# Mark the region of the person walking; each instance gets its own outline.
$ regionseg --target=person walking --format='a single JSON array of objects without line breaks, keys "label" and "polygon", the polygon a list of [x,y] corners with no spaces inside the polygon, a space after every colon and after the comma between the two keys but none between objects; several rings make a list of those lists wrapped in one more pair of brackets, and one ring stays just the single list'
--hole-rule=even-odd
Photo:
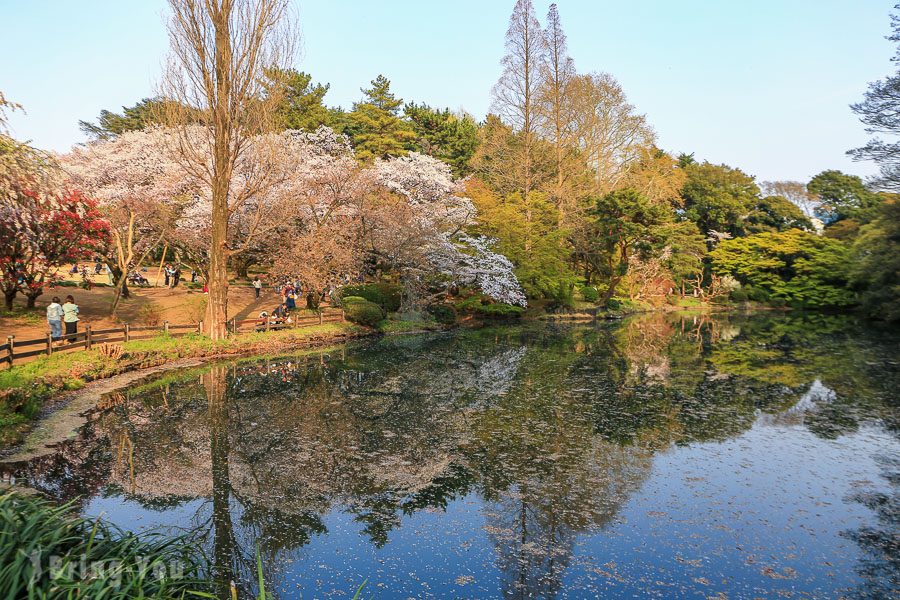
[{"label": "person walking", "polygon": [[109,285],[112,286],[114,285],[114,274],[111,268],[108,263],[104,263],[104,268],[105,272],[108,277]]},{"label": "person walking", "polygon": [[166,264],[164,270],[164,284],[166,288],[170,288],[170,276],[171,266],[168,264]]},{"label": "person walking", "polygon": [[261,289],[262,287],[262,283],[258,275],[253,280],[252,284],[254,288],[255,292],[255,296],[257,299],[260,298]]},{"label": "person walking", "polygon": [[181,276],[181,272],[180,267],[176,266],[174,267],[173,268],[173,275],[172,273],[173,279],[173,288],[177,287],[180,281]]},{"label": "person walking", "polygon": [[48,306],[46,311],[47,319],[50,330],[52,340],[55,341],[60,339],[62,335],[62,320],[64,313],[58,297],[53,297],[51,302]]},{"label": "person walking", "polygon": [[75,339],[74,334],[77,334],[77,327],[79,319],[79,309],[72,295],[66,296],[66,302],[62,305],[63,317],[63,321],[65,324],[65,332],[66,336],[74,336],[67,339],[69,343],[75,343]]}]

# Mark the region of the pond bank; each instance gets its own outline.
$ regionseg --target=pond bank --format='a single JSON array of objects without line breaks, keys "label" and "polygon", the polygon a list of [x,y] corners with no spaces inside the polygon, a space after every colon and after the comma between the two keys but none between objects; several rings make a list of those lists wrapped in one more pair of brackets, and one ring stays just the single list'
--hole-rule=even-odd
[{"label": "pond bank", "polygon": [[[55,354],[0,372],[0,456],[10,453],[38,423],[44,423],[61,408],[75,402],[88,408],[104,392],[155,372],[177,367],[190,366],[219,358],[274,353],[289,350],[321,347],[356,338],[375,335],[379,332],[349,323],[331,323],[302,329],[244,334],[217,342],[196,333],[177,338],[165,336],[121,344],[123,353],[117,357],[107,356],[99,350]],[[48,425],[47,435],[35,439],[56,439],[49,434],[59,425]]]}]

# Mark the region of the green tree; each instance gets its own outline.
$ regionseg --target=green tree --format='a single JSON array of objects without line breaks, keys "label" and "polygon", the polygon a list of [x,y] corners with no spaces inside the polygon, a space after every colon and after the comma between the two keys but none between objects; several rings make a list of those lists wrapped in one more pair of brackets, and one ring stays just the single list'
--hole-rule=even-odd
[{"label": "green tree", "polygon": [[403,101],[395,96],[390,90],[390,81],[381,74],[371,82],[372,88],[360,90],[366,95],[361,102],[355,104],[353,110],[349,115],[349,133],[352,137],[358,158],[363,161],[394,156],[401,156],[407,153],[415,139],[416,135],[409,123],[400,118],[399,114]]},{"label": "green tree", "polygon": [[558,210],[554,202],[544,193],[534,192],[526,198],[520,191],[501,195],[479,180],[471,180],[467,187],[467,193],[478,210],[479,218],[478,231],[499,240],[496,250],[512,260],[516,275],[529,297],[552,297],[561,287],[568,287],[574,283],[575,277],[569,260],[571,251],[567,241],[567,231],[558,227]]},{"label": "green tree", "polygon": [[704,262],[707,252],[705,237],[693,222],[686,220],[682,220],[670,224],[660,230],[668,250],[665,264],[682,296],[686,294],[688,285],[698,286],[702,280],[701,274],[704,270]]},{"label": "green tree", "polygon": [[668,206],[651,202],[642,194],[632,189],[615,190],[597,199],[591,214],[590,230],[593,242],[582,258],[591,263],[597,273],[609,279],[607,289],[601,301],[604,305],[613,296],[619,283],[627,275],[631,259],[636,253],[647,254],[659,248],[663,239],[660,227],[671,220],[671,212]]},{"label": "green tree", "polygon": [[882,201],[881,197],[867,188],[860,177],[846,174],[836,170],[826,170],[813,177],[807,185],[809,192],[818,196],[821,202],[820,206],[816,209],[817,216],[829,224],[846,219],[852,219],[862,223],[868,222],[878,214],[878,207]]},{"label": "green tree", "polygon": [[82,132],[94,139],[106,140],[129,131],[141,130],[152,124],[160,123],[160,112],[166,104],[164,100],[157,98],[146,98],[129,107],[123,107],[121,114],[102,109],[96,123],[81,120],[78,125]]},{"label": "green tree", "polygon": [[409,103],[404,108],[404,114],[411,124],[416,136],[413,146],[416,151],[442,160],[450,165],[455,176],[462,177],[472,172],[469,163],[479,143],[479,132],[477,124],[469,114],[456,115],[448,109],[440,110],[434,109],[424,104]]},{"label": "green tree", "polygon": [[684,213],[687,218],[695,223],[704,234],[714,231],[739,236],[744,234],[746,225],[744,219],[758,203],[760,190],[753,178],[740,170],[723,165],[716,165],[705,162],[701,164],[690,163],[679,157],[679,162],[683,164],[687,175],[687,180],[682,191],[684,202]]},{"label": "green tree", "polygon": [[749,285],[760,290],[770,298],[798,306],[815,308],[848,306],[854,302],[854,295],[847,285],[848,278],[847,267],[850,257],[849,247],[842,242],[795,229],[783,232],[769,232],[723,241],[709,255],[714,272],[735,277],[742,285]]},{"label": "green tree", "polygon": [[850,277],[852,285],[861,291],[861,306],[870,316],[891,321],[900,321],[900,202],[894,200],[883,204],[878,217],[870,223],[862,227],[852,249],[853,258]]},{"label": "green tree", "polygon": [[324,98],[330,88],[329,84],[313,84],[311,75],[291,69],[273,68],[266,69],[265,75],[267,93],[275,92],[281,95],[280,106],[276,109],[279,126],[285,129],[295,129],[314,132],[320,125],[330,126],[332,114],[324,104]]},{"label": "green tree", "polygon": [[799,207],[787,199],[780,196],[766,196],[759,199],[746,219],[745,229],[749,233],[759,233],[767,231],[783,231],[794,228],[810,230],[813,228],[812,223],[803,213]]}]

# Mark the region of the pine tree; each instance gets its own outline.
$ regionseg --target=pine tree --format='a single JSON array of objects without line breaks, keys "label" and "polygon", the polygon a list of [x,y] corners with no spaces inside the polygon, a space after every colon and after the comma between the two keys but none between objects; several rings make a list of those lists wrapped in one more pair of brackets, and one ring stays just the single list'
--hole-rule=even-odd
[{"label": "pine tree", "polygon": [[365,96],[363,100],[355,105],[349,116],[348,132],[352,137],[357,156],[361,160],[366,161],[374,159],[405,155],[415,139],[415,134],[410,125],[399,116],[402,99],[396,98],[390,90],[390,81],[381,74],[371,82],[372,87],[368,89],[361,89]]}]

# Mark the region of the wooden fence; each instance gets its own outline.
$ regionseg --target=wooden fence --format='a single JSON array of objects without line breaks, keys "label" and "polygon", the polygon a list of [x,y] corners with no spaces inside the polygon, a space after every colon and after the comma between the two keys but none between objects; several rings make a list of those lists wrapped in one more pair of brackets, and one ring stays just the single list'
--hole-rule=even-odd
[{"label": "wooden fence", "polygon": [[[122,327],[97,330],[93,330],[89,324],[81,331],[74,334],[63,335],[54,341],[49,332],[44,337],[24,340],[16,340],[15,336],[8,336],[5,344],[0,345],[0,364],[10,367],[17,361],[38,356],[82,349],[91,350],[93,346],[106,343],[123,342],[150,338],[163,334],[174,337],[193,332],[203,332],[203,320],[196,324],[171,324],[167,320],[160,326],[144,326],[134,327],[126,323]],[[296,313],[285,319],[271,317],[240,320],[233,319],[227,323],[228,330],[234,334],[251,331],[272,331],[290,328],[300,328],[325,323],[342,322],[346,319],[342,309],[327,309],[316,313],[300,315]]]}]

